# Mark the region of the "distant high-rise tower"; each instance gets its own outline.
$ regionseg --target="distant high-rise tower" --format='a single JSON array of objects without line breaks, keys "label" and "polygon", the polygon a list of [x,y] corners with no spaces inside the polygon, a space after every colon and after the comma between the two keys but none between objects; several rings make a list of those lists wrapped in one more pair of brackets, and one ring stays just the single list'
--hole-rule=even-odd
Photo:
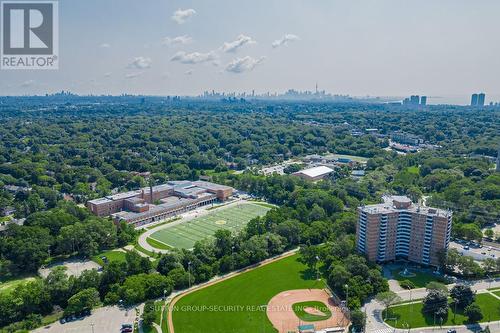
[{"label": "distant high-rise tower", "polygon": [[497,172],[500,172],[500,143],[499,146],[497,154],[496,169]]},{"label": "distant high-rise tower", "polygon": [[471,101],[471,106],[477,106],[478,104],[478,94],[472,94]]},{"label": "distant high-rise tower", "polygon": [[419,103],[420,99],[418,95],[412,95],[410,98],[410,104],[415,105],[419,105]]},{"label": "distant high-rise tower", "polygon": [[484,93],[480,93],[478,96],[478,106],[484,106],[485,104],[485,95]]},{"label": "distant high-rise tower", "polygon": [[427,102],[427,96],[421,96],[420,101],[420,105],[425,106]]}]

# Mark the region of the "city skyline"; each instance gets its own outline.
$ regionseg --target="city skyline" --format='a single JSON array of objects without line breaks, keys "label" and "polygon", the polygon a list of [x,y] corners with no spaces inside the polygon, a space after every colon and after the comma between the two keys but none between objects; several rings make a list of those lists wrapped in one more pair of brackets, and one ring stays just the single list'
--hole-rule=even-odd
[{"label": "city skyline", "polygon": [[[1,71],[0,88],[3,95],[44,94],[67,90],[80,94],[200,95],[203,91],[249,92],[253,90],[257,93],[314,90],[315,85],[333,94],[357,96],[405,96],[413,94],[429,96],[428,104],[457,100],[456,104],[469,104],[472,91],[484,91],[492,101],[500,100],[498,88],[500,60],[490,55],[498,54],[499,46],[492,42],[500,25],[492,15],[500,9],[500,4],[487,0],[479,6],[463,1],[432,3],[411,2],[404,5],[392,0],[386,0],[375,3],[342,1],[306,3],[281,1],[238,3],[238,11],[229,11],[233,4],[225,0],[209,5],[199,1],[170,2],[152,1],[147,5],[125,1],[119,9],[109,1],[89,1],[84,4],[60,2],[60,69],[55,71]],[[482,47],[482,53],[466,47],[473,41]],[[94,18],[90,26],[85,18],[90,15]],[[416,46],[419,50],[418,55],[411,52]],[[463,24],[463,17],[467,17],[467,24]],[[418,23],[425,18],[425,26]]]}]

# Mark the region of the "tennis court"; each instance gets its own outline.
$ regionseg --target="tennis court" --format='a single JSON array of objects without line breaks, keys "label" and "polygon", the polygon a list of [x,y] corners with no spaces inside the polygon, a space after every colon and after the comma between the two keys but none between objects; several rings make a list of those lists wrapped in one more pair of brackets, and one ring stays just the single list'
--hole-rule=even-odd
[{"label": "tennis court", "polygon": [[262,216],[272,208],[261,205],[252,203],[242,203],[218,209],[203,216],[199,217],[183,222],[174,226],[165,228],[154,233],[149,237],[155,240],[174,248],[183,248],[188,249],[193,248],[195,242],[211,236],[219,229],[225,229],[236,232],[240,230],[252,219],[258,216]]}]

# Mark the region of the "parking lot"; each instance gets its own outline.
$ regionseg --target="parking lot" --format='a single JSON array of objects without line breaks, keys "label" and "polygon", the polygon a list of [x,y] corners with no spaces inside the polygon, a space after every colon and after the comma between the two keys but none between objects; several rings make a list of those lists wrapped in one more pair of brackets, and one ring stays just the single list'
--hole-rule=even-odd
[{"label": "parking lot", "polygon": [[83,260],[73,259],[54,264],[48,267],[42,268],[39,269],[39,272],[42,277],[46,278],[53,268],[59,266],[64,266],[67,268],[66,273],[70,276],[80,276],[83,271],[93,269],[99,269],[102,267],[93,261],[89,260]]},{"label": "parking lot", "polygon": [[468,243],[464,241],[460,241],[460,243],[457,241],[451,241],[449,247],[457,249],[460,253],[464,255],[473,257],[475,260],[482,261],[487,258],[497,259],[500,255],[500,248],[497,246],[493,246],[485,245],[481,247],[476,246],[472,245],[468,245]]},{"label": "parking lot", "polygon": [[119,309],[116,305],[112,307],[106,307],[95,309],[90,316],[63,324],[56,322],[47,326],[34,330],[35,333],[62,333],[75,332],[82,333],[86,332],[93,333],[111,333],[115,332],[119,333],[122,324],[127,323],[133,324],[135,320],[136,316],[135,308],[133,308],[126,310]]}]

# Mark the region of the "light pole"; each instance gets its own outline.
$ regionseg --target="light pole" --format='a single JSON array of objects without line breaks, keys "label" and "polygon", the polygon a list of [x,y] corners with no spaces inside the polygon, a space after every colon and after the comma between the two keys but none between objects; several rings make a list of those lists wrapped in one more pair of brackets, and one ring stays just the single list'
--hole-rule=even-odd
[{"label": "light pole", "polygon": [[344,287],[346,288],[346,306],[348,309],[348,303],[349,291],[349,287],[346,283]]},{"label": "light pole", "polygon": [[190,270],[191,263],[189,260],[188,265],[188,277],[189,289],[191,286],[191,282],[190,275],[191,277]]},{"label": "light pole", "polygon": [[320,280],[319,275],[319,269],[318,265],[319,261],[319,256],[316,256],[316,268],[317,278],[318,282]]},{"label": "light pole", "polygon": [[94,323],[92,323],[90,324],[92,331],[92,333],[94,333]]},{"label": "light pole", "polygon": [[412,290],[410,286],[408,286],[408,288],[410,296],[410,313],[412,313],[412,309],[413,305],[412,300]]}]

